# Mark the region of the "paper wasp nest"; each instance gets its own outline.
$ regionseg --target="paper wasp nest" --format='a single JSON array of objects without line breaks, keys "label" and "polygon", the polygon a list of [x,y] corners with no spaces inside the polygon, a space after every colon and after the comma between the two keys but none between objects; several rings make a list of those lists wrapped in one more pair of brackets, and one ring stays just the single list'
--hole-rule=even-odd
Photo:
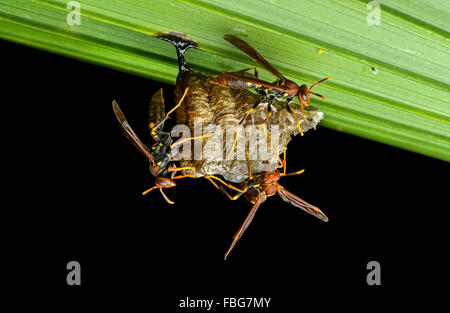
[{"label": "paper wasp nest", "polygon": [[[209,82],[214,77],[195,72],[185,63],[183,56],[187,48],[181,51],[177,48],[180,70],[177,80],[175,94],[175,103],[178,103],[186,88],[189,88],[184,100],[176,112],[177,123],[187,125],[191,130],[192,136],[202,135],[195,132],[194,127],[197,118],[197,128],[200,123],[203,133],[211,133],[211,137],[193,141],[191,145],[191,160],[180,160],[180,167],[195,167],[195,170],[186,170],[185,173],[193,174],[199,176],[220,175],[230,182],[239,183],[245,180],[248,176],[248,167],[245,155],[246,148],[250,151],[250,162],[254,173],[260,173],[264,162],[268,160],[274,169],[277,165],[277,157],[286,149],[291,137],[299,134],[296,121],[286,109],[286,103],[274,101],[272,115],[266,124],[268,133],[275,139],[275,129],[278,125],[279,135],[278,143],[273,142],[273,149],[267,144],[266,155],[251,152],[256,150],[257,140],[251,140],[252,135],[259,135],[259,142],[267,141],[261,122],[265,119],[267,111],[267,103],[262,103],[251,113],[243,123],[244,129],[239,134],[238,148],[234,148],[234,154],[227,160],[228,150],[233,145],[235,131],[246,111],[256,103],[261,96],[250,91],[227,88]],[[298,105],[291,105],[292,109],[298,117],[303,133],[310,129],[314,129],[323,117],[323,113],[311,106],[304,109],[305,115],[302,114]],[[190,48],[197,45],[182,34],[170,33],[158,35],[159,38],[173,43],[175,37],[181,42],[189,40]],[[203,151],[201,158],[194,159],[195,149]],[[244,131],[249,125],[254,125],[249,134]]]},{"label": "paper wasp nest", "polygon": [[[194,120],[201,118],[201,125],[204,132],[210,124],[220,126],[221,132],[192,144],[193,146],[202,144],[203,157],[199,160],[180,160],[180,166],[193,166],[197,170],[186,172],[203,176],[210,175],[221,175],[228,181],[238,183],[244,181],[248,176],[248,167],[244,152],[235,149],[234,153],[239,155],[232,155],[230,160],[227,160],[228,151],[226,145],[230,149],[234,140],[234,131],[247,110],[261,97],[246,90],[238,90],[220,86],[208,82],[213,77],[194,72],[190,72],[177,81],[175,101],[179,100],[185,89],[190,87],[182,104],[177,111],[177,123],[187,125],[194,135]],[[272,125],[278,125],[280,134],[278,144],[272,149],[268,144],[266,150],[270,157],[262,159],[261,154],[250,153],[252,170],[255,174],[260,172],[264,161],[271,160],[271,165],[276,167],[277,155],[283,153],[292,137],[299,134],[297,123],[285,107],[284,103],[276,101],[272,107],[276,108],[266,124],[268,133],[272,134]],[[292,108],[299,119],[303,133],[317,126],[324,114],[313,107],[307,107],[303,116],[299,108]],[[255,125],[254,129],[259,135],[259,140],[265,140],[265,135],[261,123],[266,116],[267,106],[264,102],[258,106],[243,123],[244,129],[249,125]],[[241,130],[238,138],[241,145],[245,133],[245,142],[244,147],[250,151],[256,151],[257,140],[250,141],[251,135]],[[221,144],[223,148],[210,154],[208,147],[216,147]],[[233,126],[227,136],[226,129]],[[210,125],[209,130],[214,131],[215,127]],[[194,151],[190,157],[194,158]]]}]

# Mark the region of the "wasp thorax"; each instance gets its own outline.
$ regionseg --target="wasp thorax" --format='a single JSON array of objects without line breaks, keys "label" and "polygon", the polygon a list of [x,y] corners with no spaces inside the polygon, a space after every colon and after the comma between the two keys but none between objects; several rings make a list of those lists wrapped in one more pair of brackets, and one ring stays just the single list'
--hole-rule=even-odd
[{"label": "wasp thorax", "polygon": [[298,87],[298,85],[294,82],[290,80],[286,80],[284,84],[284,87],[288,88],[290,90],[296,90]]}]

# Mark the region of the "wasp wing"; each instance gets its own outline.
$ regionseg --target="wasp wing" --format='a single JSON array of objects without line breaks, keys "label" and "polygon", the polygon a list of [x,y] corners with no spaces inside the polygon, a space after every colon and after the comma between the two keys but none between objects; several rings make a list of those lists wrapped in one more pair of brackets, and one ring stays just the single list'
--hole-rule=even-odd
[{"label": "wasp wing", "polygon": [[283,200],[291,204],[296,207],[297,207],[314,216],[326,222],[328,221],[328,219],[326,215],[317,207],[308,203],[280,186],[278,189],[278,193]]},{"label": "wasp wing", "polygon": [[[221,85],[222,77],[229,77],[246,82],[248,82],[268,88],[278,90],[282,92],[285,91],[285,88],[276,85],[276,84],[265,81],[252,76],[248,75],[239,74],[235,72],[223,72],[222,75],[218,76],[211,80],[209,81],[212,83]],[[241,88],[244,89],[248,89],[246,88]]]},{"label": "wasp wing", "polygon": [[155,164],[154,159],[150,152],[150,151],[146,145],[141,141],[130,126],[125,117],[117,102],[114,99],[113,104],[113,110],[126,136],[138,149],[152,164]]},{"label": "wasp wing", "polygon": [[267,61],[251,46],[246,42],[239,38],[233,35],[227,34],[228,35],[224,35],[224,39],[226,40],[254,59],[262,65],[273,74],[279,78],[280,79],[287,79]]},{"label": "wasp wing", "polygon": [[224,258],[226,259],[228,255],[242,236],[252,221],[260,205],[266,200],[266,196],[265,195],[261,193],[257,198],[254,204],[245,220],[239,229],[233,237],[233,241],[230,247],[226,253]]},{"label": "wasp wing", "polygon": [[165,104],[163,96],[163,89],[161,88],[153,95],[149,104],[149,123],[150,129],[153,127],[162,128],[166,119],[165,112]]}]

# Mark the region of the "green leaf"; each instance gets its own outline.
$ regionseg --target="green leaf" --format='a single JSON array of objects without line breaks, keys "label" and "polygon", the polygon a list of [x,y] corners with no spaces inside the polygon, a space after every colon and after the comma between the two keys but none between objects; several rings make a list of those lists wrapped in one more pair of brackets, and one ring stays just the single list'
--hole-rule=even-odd
[{"label": "green leaf", "polygon": [[[240,0],[142,1],[84,0],[79,2],[81,7],[81,25],[68,25],[67,16],[72,11],[66,7],[69,1],[49,0],[42,1],[2,0],[0,4],[0,37],[6,39],[173,84],[177,73],[176,51],[167,43],[151,37],[154,33],[171,31],[184,32],[200,44],[200,50],[188,51],[187,60],[198,70],[210,73],[240,69],[256,63],[221,38],[225,33],[241,36],[252,45],[281,72],[296,82],[310,84],[328,76],[335,78],[317,87],[316,91],[326,96],[328,102],[316,98],[311,102],[325,113],[324,126],[445,160],[450,162],[450,80],[449,33],[450,3],[438,0],[383,0],[381,4],[380,25],[370,25],[367,20],[368,13],[374,14],[367,1],[343,0]],[[275,77],[261,69],[262,78],[272,81]]]}]

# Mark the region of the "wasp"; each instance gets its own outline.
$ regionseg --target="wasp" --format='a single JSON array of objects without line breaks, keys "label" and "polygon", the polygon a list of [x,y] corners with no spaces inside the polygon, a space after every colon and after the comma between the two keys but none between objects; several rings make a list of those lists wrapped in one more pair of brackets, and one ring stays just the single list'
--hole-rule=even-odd
[{"label": "wasp", "polygon": [[[233,197],[221,186],[220,187],[213,183],[213,184],[232,200],[236,200],[243,195],[253,205],[248,215],[241,226],[233,237],[233,241],[226,253],[224,257],[226,259],[231,251],[247,229],[252,221],[260,205],[266,201],[268,197],[275,195],[277,193],[285,201],[326,222],[328,221],[327,216],[317,207],[312,205],[288,191],[282,186],[278,182],[281,177],[288,176],[298,175],[304,172],[304,170],[291,173],[286,173],[286,152],[284,152],[284,157],[281,166],[283,169],[282,174],[277,168],[276,170],[270,169],[262,171],[256,175],[253,175],[248,156],[248,151],[246,151],[246,155],[248,164],[248,175],[249,177],[245,182],[241,183],[241,189],[235,187],[231,188],[239,192]],[[223,185],[230,187],[228,183]]]},{"label": "wasp", "polygon": [[[272,109],[271,107],[275,100],[286,100],[286,109],[292,115],[296,122],[298,127],[299,133],[303,136],[302,130],[300,126],[300,122],[295,113],[290,106],[295,97],[299,98],[302,113],[304,114],[304,107],[309,106],[310,100],[310,93],[326,100],[324,96],[311,91],[312,88],[319,84],[332,78],[328,77],[319,81],[308,88],[305,84],[300,86],[296,83],[286,78],[266,60],[251,46],[246,42],[236,36],[227,34],[223,38],[251,57],[273,74],[279,79],[272,83],[258,79],[258,73],[256,68],[252,67],[236,72],[225,72],[211,80],[211,83],[238,89],[252,89],[262,96],[259,99],[250,109],[246,111],[240,122],[240,126],[250,113],[261,103],[268,99],[267,115],[263,123],[266,123],[272,114]],[[233,150],[237,140],[238,133],[236,133],[235,141],[231,150]],[[248,71],[254,69],[254,74],[249,73]]]},{"label": "wasp", "polygon": [[207,137],[208,135],[196,137],[184,138],[180,139],[174,143],[170,133],[162,130],[165,122],[169,117],[171,113],[177,109],[181,104],[188,91],[187,87],[182,97],[176,106],[165,115],[165,107],[162,89],[155,93],[151,100],[149,107],[149,123],[150,133],[155,142],[150,149],[143,143],[130,126],[118,104],[114,99],[113,104],[113,110],[126,136],[146,158],[150,164],[149,168],[151,173],[155,178],[155,185],[149,189],[143,192],[143,196],[154,189],[159,189],[165,200],[170,204],[175,204],[164,194],[163,189],[177,186],[175,180],[187,177],[196,178],[197,176],[191,174],[181,175],[176,175],[177,172],[184,170],[191,170],[196,168],[190,167],[177,167],[169,163],[173,162],[172,149],[173,147],[186,141]]}]

